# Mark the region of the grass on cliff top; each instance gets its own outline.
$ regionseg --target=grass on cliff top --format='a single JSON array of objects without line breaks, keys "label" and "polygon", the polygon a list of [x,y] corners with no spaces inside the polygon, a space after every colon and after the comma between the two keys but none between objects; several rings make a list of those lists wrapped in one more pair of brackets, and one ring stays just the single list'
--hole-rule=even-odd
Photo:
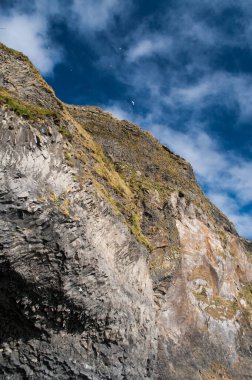
[{"label": "grass on cliff top", "polygon": [[[120,214],[124,216],[126,223],[139,242],[144,245],[150,250],[152,250],[152,246],[146,237],[142,234],[141,223],[142,216],[138,207],[133,193],[125,181],[117,171],[113,163],[104,153],[103,149],[83,127],[67,112],[64,113],[65,119],[75,127],[77,133],[71,134],[71,143],[72,147],[71,151],[65,152],[65,157],[69,165],[75,167],[84,168],[84,172],[80,172],[77,178],[80,183],[89,177],[92,181],[96,189],[97,193],[109,203],[112,209],[116,214]],[[68,132],[65,127],[60,127],[60,132],[65,138],[69,140]]]},{"label": "grass on cliff top", "polygon": [[21,100],[16,98],[5,89],[0,87],[0,104],[5,104],[10,110],[14,111],[17,115],[22,117],[26,119],[34,120],[38,119],[42,119],[48,116],[57,116],[55,111],[37,106],[32,105]]},{"label": "grass on cliff top", "polygon": [[[136,204],[131,190],[120,175],[115,169],[113,163],[107,158],[102,149],[93,139],[91,135],[68,115],[68,112],[64,112],[60,115],[68,122],[75,127],[77,133],[73,135],[68,129],[66,125],[59,125],[59,131],[66,140],[71,143],[68,149],[64,151],[65,159],[70,166],[76,166],[77,163],[86,170],[83,177],[90,177],[96,186],[96,190],[106,198],[116,212],[123,214],[130,229],[139,241],[150,249],[152,248],[149,242],[142,233],[141,226],[141,213]],[[20,116],[24,118],[33,120],[42,119],[48,116],[58,116],[57,112],[52,110],[32,105],[15,97],[12,93],[0,87],[0,105],[3,104]],[[26,56],[20,52],[11,49],[0,43],[0,49],[12,57],[27,64],[37,79],[47,91],[54,95],[53,91],[42,78],[39,73]],[[82,176],[77,176],[80,180]],[[65,214],[67,209],[65,206]]]},{"label": "grass on cliff top", "polygon": [[[93,107],[73,107],[68,110],[80,124],[102,145],[105,143],[106,147],[115,146],[117,150],[121,148],[123,160],[117,157],[115,163],[123,166],[120,171],[121,176],[129,186],[133,193],[139,195],[139,189],[147,188],[156,189],[159,193],[161,198],[167,199],[172,191],[182,191],[187,194],[194,205],[208,215],[209,221],[219,229],[221,228],[224,220],[228,230],[232,228],[230,224],[223,214],[207,199],[194,177],[190,167],[186,161],[172,152],[166,147],[162,146],[148,131],[145,131],[135,125],[128,122],[115,119],[112,115]],[[146,168],[150,163],[157,167],[156,171],[146,178],[145,174]],[[135,176],[136,171],[142,172],[141,179]],[[130,159],[127,163],[132,168],[126,167],[127,155]]]},{"label": "grass on cliff top", "polygon": [[28,57],[26,56],[22,53],[6,46],[2,43],[0,41],[0,49],[12,55],[18,59],[19,59],[26,62],[30,62]]},{"label": "grass on cliff top", "polygon": [[1,50],[7,53],[16,59],[23,62],[28,65],[30,69],[35,76],[38,81],[43,86],[44,90],[45,90],[53,96],[55,97],[55,94],[53,90],[48,84],[42,77],[39,72],[32,63],[26,55],[21,52],[15,50],[6,46],[2,43],[0,41],[0,52]]},{"label": "grass on cliff top", "polygon": [[[150,132],[146,131],[135,125],[126,121],[121,121],[114,118],[109,114],[101,110],[95,112],[86,107],[85,109],[73,108],[69,109],[70,112],[79,122],[99,143],[103,141],[109,146],[109,144],[114,145],[121,149],[124,158],[130,157],[126,165],[124,159],[121,163],[126,167],[122,167],[120,174],[130,185],[135,186],[135,172],[138,170],[144,174],[146,167],[150,163],[158,168],[156,172],[144,180],[146,187],[156,187],[159,192],[166,198],[170,195],[171,184],[176,191],[179,187],[200,193],[196,181],[192,180],[187,177],[186,169],[189,170],[189,166],[185,160],[177,156],[173,153],[163,148],[161,144],[154,138]],[[168,185],[166,180],[162,177],[169,176],[173,179],[173,183]],[[120,159],[116,163],[120,165]],[[138,191],[138,184],[135,189]],[[143,177],[140,181],[143,182]]]}]

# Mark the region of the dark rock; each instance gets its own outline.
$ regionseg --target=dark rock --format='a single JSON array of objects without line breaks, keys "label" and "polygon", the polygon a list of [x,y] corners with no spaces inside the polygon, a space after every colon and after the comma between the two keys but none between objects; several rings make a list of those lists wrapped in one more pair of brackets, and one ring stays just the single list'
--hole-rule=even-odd
[{"label": "dark rock", "polygon": [[114,379],[206,380],[211,379],[248,380],[251,376],[251,278],[251,242],[241,239],[228,219],[205,196],[197,184],[191,167],[186,161],[158,143],[149,133],[126,121],[119,121],[97,107],[68,106],[61,103],[25,57],[1,45],[0,50],[1,82],[9,96],[13,96],[28,107],[44,107],[36,109],[40,117],[25,118],[9,109],[3,94],[0,100],[0,379],[87,379],[91,380]]}]

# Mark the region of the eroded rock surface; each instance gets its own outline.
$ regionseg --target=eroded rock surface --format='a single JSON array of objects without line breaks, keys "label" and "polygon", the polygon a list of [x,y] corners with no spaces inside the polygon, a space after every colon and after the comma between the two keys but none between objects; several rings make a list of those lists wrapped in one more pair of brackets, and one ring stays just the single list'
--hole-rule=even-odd
[{"label": "eroded rock surface", "polygon": [[0,51],[0,262],[0,376],[4,379],[98,379],[209,380],[245,380],[252,378],[252,341],[251,337],[252,295],[251,242],[239,237],[233,225],[204,195],[195,180],[192,168],[186,161],[158,143],[149,133],[126,121],[120,121],[96,107],[69,106],[61,103],[24,56],[1,45]]}]

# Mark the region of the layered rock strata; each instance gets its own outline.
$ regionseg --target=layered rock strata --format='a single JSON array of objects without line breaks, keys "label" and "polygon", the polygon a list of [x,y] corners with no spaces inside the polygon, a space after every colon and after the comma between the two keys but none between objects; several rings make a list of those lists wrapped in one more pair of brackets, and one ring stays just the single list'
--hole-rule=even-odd
[{"label": "layered rock strata", "polygon": [[251,355],[252,290],[251,243],[239,237],[232,223],[207,199],[195,180],[192,168],[186,161],[163,146],[149,133],[126,121],[120,121],[98,108],[67,105],[60,101],[25,56],[2,45],[0,49],[0,311],[0,375],[4,379],[120,379],[198,380],[223,379],[236,380],[251,379],[252,368]]}]

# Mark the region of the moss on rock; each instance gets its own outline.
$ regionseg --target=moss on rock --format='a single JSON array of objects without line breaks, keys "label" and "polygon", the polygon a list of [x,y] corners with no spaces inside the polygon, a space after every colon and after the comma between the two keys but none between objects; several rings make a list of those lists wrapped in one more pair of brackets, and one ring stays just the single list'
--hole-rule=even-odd
[{"label": "moss on rock", "polygon": [[5,89],[0,87],[0,104],[2,104],[6,105],[9,109],[13,111],[18,115],[24,118],[32,120],[42,119],[49,116],[56,116],[56,112],[50,109],[48,109],[32,105],[17,98],[8,91]]}]

